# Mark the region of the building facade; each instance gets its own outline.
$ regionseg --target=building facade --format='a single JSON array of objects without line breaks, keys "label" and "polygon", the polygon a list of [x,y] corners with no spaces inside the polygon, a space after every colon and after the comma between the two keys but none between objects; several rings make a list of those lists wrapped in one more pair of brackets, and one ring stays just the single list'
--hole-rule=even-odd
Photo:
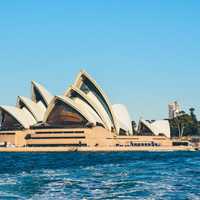
[{"label": "building facade", "polygon": [[0,106],[0,145],[4,146],[22,148],[40,148],[39,151],[43,148],[65,148],[82,148],[91,150],[96,149],[102,150],[103,149],[126,147],[126,148],[139,147],[171,146],[170,136],[168,124],[163,121],[150,124],[141,120],[139,124],[140,130],[144,126],[149,129],[152,135],[145,135],[139,136],[133,135],[131,119],[126,106],[122,104],[112,104],[107,96],[101,88],[91,76],[86,71],[80,71],[73,85],[66,89],[63,95],[58,95],[54,96],[41,85],[33,81],[31,84],[31,98],[18,96],[16,106]]},{"label": "building facade", "polygon": [[176,101],[171,103],[168,105],[169,117],[169,119],[172,119],[177,117],[181,111],[181,108],[178,102]]}]

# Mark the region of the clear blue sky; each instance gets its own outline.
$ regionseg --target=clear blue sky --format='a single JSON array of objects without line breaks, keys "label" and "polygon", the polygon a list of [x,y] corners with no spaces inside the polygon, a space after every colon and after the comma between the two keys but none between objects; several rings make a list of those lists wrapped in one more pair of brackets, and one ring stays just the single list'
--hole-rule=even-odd
[{"label": "clear blue sky", "polygon": [[183,109],[187,109],[192,106],[196,108],[196,112],[200,117],[200,7],[200,1],[175,0],[159,1],[106,0],[74,1],[61,0],[57,1],[13,0],[13,1],[0,1],[0,104],[14,105],[16,101],[16,95],[30,96],[30,81],[34,79],[43,84],[54,94],[62,94],[68,85],[73,83],[75,76],[81,68],[86,69],[97,81],[106,92],[112,103],[122,103],[126,104],[133,119],[137,120],[141,116],[147,119],[157,119],[167,117],[167,103],[177,99],[182,105]]}]

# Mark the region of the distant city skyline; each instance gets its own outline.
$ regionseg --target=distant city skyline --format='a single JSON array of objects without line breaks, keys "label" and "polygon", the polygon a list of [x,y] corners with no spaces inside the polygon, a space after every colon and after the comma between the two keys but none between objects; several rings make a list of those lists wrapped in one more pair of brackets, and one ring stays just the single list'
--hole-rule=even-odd
[{"label": "distant city skyline", "polygon": [[16,104],[17,95],[30,96],[29,87],[32,79],[44,85],[52,94],[58,95],[63,94],[66,88],[74,82],[74,78],[80,69],[86,69],[102,87],[109,97],[112,103],[122,103],[126,105],[131,115],[131,118],[137,122],[140,117],[147,119],[162,119],[168,117],[168,104],[176,100],[181,104],[182,110],[188,111],[191,106],[196,109],[195,113],[200,117],[200,81],[199,77],[200,71],[200,43],[199,39],[200,29],[199,12],[200,2],[195,1],[187,2],[169,1],[163,2],[137,1],[86,1],[65,1],[53,2],[45,1],[39,2],[22,0],[17,2],[11,2],[5,1],[0,3],[0,67],[1,71],[0,86],[0,104],[12,105]]}]

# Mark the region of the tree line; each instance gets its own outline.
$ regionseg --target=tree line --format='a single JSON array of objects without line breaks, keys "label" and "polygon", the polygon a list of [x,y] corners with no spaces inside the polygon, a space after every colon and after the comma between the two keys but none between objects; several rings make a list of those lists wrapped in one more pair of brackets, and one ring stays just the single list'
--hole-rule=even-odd
[{"label": "tree line", "polygon": [[200,136],[200,123],[197,118],[195,114],[195,110],[194,108],[190,108],[189,111],[189,113],[187,113],[184,111],[179,112],[175,118],[169,120],[171,129],[171,133],[172,137],[176,137],[193,136]]}]

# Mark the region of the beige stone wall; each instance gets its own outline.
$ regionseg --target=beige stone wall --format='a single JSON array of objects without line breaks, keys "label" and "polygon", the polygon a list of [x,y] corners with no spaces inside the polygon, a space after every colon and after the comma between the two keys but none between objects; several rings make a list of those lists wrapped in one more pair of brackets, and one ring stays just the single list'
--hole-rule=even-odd
[{"label": "beige stone wall", "polygon": [[5,143],[14,145],[15,143],[15,132],[7,131],[9,132],[0,132],[0,142],[1,144]]},{"label": "beige stone wall", "polygon": [[30,133],[29,131],[18,131],[17,133],[16,131],[15,140],[15,146],[17,147],[21,147],[26,146],[26,138],[25,140],[26,135]]},{"label": "beige stone wall", "polygon": [[[42,144],[51,145],[58,145],[83,144],[87,144],[88,147],[100,147],[98,148],[115,147],[118,145],[129,146],[131,142],[134,143],[152,143],[150,142],[158,143],[162,146],[172,146],[172,141],[164,136],[118,136],[114,133],[107,130],[101,127],[93,127],[95,128],[75,129],[46,129],[30,130],[11,132],[0,132],[0,142],[6,142],[14,145],[18,147],[21,147],[29,145],[44,145]],[[29,135],[29,139],[26,138],[27,135]]]},{"label": "beige stone wall", "polygon": [[99,146],[103,147],[104,146],[108,146],[112,145],[112,141],[111,141],[106,138],[113,137],[114,134],[109,131],[108,130],[101,127],[96,127],[88,130],[87,130],[85,134],[86,138],[86,139],[88,146],[92,147],[93,146]]},{"label": "beige stone wall", "polygon": [[128,145],[131,143],[129,142],[138,143],[149,143],[153,142],[161,145],[162,146],[172,146],[172,142],[169,138],[162,136],[117,136],[116,139],[116,143],[119,144]]}]

